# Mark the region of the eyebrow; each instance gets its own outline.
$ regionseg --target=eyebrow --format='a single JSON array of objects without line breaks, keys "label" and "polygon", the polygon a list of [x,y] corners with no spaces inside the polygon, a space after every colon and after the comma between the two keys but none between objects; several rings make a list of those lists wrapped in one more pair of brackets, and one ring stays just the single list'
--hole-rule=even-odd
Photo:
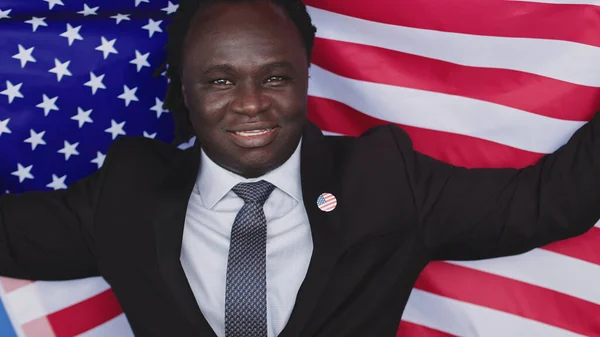
[{"label": "eyebrow", "polygon": [[293,65],[289,62],[285,61],[282,61],[278,62],[274,62],[266,65],[262,67],[262,71],[269,70],[280,68],[285,68],[294,69]]},{"label": "eyebrow", "polygon": [[[235,73],[235,67],[230,64],[218,64],[220,65],[209,66],[203,74],[210,74],[219,72],[228,73]],[[273,62],[265,65],[261,67],[261,71],[266,71],[279,68],[285,68],[294,69],[293,65],[289,62],[285,61],[281,61],[277,62]]]},{"label": "eyebrow", "polygon": [[219,72],[230,73],[234,72],[234,68],[232,65],[228,64],[222,64],[218,65],[215,65],[208,68],[204,73],[205,74],[209,74]]}]

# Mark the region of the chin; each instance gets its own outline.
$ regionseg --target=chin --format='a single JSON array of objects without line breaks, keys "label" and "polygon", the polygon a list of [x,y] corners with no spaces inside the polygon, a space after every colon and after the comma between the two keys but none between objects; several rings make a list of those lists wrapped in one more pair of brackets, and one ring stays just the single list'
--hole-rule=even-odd
[{"label": "chin", "polygon": [[238,163],[238,174],[246,178],[254,178],[262,176],[280,166],[283,162],[280,163],[275,161],[273,158],[269,157],[265,158],[264,156],[244,156],[243,161]]}]

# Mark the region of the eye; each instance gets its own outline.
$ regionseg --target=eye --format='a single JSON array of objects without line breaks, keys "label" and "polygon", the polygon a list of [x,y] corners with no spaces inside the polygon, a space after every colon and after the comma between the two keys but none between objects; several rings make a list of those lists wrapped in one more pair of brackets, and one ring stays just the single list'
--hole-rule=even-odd
[{"label": "eye", "polygon": [[272,76],[268,78],[267,78],[265,82],[265,83],[273,85],[282,85],[289,81],[289,78],[284,76]]},{"label": "eye", "polygon": [[211,84],[219,85],[220,86],[225,86],[232,85],[234,84],[230,81],[226,79],[218,79],[210,81]]}]

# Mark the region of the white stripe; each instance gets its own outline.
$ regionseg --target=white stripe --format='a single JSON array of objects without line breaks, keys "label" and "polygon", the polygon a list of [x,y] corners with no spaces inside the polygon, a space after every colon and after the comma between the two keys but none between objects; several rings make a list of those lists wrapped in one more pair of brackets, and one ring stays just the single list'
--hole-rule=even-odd
[{"label": "white stripe", "polygon": [[115,318],[97,327],[86,332],[76,336],[77,337],[104,337],[108,336],[113,337],[133,337],[134,335],[127,320],[125,315],[121,314]]},{"label": "white stripe", "polygon": [[584,44],[567,41],[526,38],[498,37],[454,33],[385,24],[351,17],[315,8],[309,6],[309,12],[318,29],[317,36],[323,38],[374,46],[469,66],[509,69],[531,73],[578,84],[592,86],[600,86],[600,48]]},{"label": "white stripe", "polygon": [[413,289],[402,319],[409,322],[435,329],[459,336],[476,336],[491,337],[524,336],[563,337],[572,336],[583,336],[578,334],[553,326],[504,312],[440,296],[416,289]]},{"label": "white stripe", "polygon": [[535,249],[527,253],[515,256],[475,261],[446,261],[450,263],[524,282],[545,288],[600,305],[600,266],[592,263],[542,249]]},{"label": "white stripe", "polygon": [[589,5],[600,6],[600,0],[512,0],[510,1],[528,2],[539,3],[560,4],[584,5]]},{"label": "white stripe", "polygon": [[322,130],[323,135],[330,136],[344,136],[343,134],[331,132],[329,131]]},{"label": "white stripe", "polygon": [[560,120],[489,102],[459,96],[356,80],[343,77],[325,70],[313,64],[310,70],[311,78],[309,88],[309,95],[336,100],[372,117],[394,123],[471,136],[538,153],[550,153],[565,143],[576,130],[582,126],[585,122]]},{"label": "white stripe", "polygon": [[600,228],[600,219],[594,226],[598,228]]},{"label": "white stripe", "polygon": [[101,278],[93,278],[89,279],[55,282],[37,281],[12,292],[5,296],[5,301],[10,306],[12,314],[16,324],[23,324],[63,309],[89,298],[109,289],[109,285]]}]

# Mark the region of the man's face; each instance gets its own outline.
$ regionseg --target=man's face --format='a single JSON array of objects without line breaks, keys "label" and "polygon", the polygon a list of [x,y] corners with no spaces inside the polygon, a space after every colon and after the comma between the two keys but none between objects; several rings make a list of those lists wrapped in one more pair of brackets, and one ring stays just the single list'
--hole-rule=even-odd
[{"label": "man's face", "polygon": [[292,22],[281,9],[265,1],[235,3],[218,3],[201,9],[192,22],[186,40],[183,57],[182,86],[186,104],[190,112],[190,119],[203,149],[211,159],[224,168],[246,177],[256,177],[262,175],[284,163],[296,149],[306,120],[306,106],[308,79],[308,67],[306,53],[300,34]]}]

